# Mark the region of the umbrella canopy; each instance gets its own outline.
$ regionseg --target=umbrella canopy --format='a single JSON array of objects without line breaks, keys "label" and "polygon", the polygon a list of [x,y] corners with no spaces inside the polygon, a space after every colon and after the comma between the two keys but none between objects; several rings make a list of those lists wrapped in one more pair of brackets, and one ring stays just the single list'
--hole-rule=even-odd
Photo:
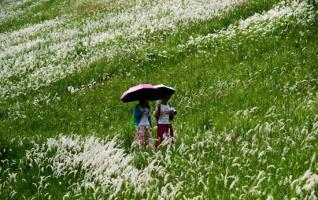
[{"label": "umbrella canopy", "polygon": [[136,101],[143,99],[147,99],[152,101],[161,99],[163,94],[162,95],[162,91],[161,91],[154,86],[150,84],[140,84],[130,88],[122,94],[121,99],[121,101],[125,102],[129,102]]},{"label": "umbrella canopy", "polygon": [[175,93],[175,89],[171,87],[161,84],[159,85],[157,85],[154,87],[161,91],[163,95],[167,95],[170,96]]}]

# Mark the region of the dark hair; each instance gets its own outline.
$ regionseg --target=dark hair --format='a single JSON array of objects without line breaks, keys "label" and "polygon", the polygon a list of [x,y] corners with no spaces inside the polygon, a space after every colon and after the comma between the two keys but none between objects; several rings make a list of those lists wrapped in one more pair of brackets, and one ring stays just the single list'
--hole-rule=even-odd
[{"label": "dark hair", "polygon": [[147,104],[145,99],[141,99],[139,100],[139,104],[142,108],[144,106],[148,108],[149,110],[150,108],[149,104],[148,102]]}]

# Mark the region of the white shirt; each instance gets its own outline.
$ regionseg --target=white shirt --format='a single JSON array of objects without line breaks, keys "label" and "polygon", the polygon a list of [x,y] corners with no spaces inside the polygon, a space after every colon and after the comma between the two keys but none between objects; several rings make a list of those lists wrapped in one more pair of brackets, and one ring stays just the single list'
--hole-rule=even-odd
[{"label": "white shirt", "polygon": [[169,112],[171,109],[169,105],[159,104],[160,106],[160,114],[158,122],[158,124],[171,124],[170,120],[169,119]]},{"label": "white shirt", "polygon": [[137,125],[146,125],[150,126],[150,125],[148,117],[151,116],[150,110],[147,108],[141,108],[142,115],[140,121],[141,122]]}]

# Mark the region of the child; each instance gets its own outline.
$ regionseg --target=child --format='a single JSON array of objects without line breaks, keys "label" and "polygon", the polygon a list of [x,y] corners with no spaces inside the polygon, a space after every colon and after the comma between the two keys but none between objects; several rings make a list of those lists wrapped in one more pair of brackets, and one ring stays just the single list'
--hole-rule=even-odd
[{"label": "child", "polygon": [[149,100],[145,99],[143,99],[138,102],[140,103],[135,106],[133,114],[134,114],[134,119],[136,130],[136,139],[140,144],[145,145],[151,146],[151,113],[149,104]]},{"label": "child", "polygon": [[169,94],[163,97],[163,98],[157,107],[156,111],[155,112],[155,117],[157,120],[157,140],[155,146],[158,147],[162,142],[164,138],[164,136],[171,138],[174,138],[173,130],[171,122],[174,116],[177,112],[172,108],[168,102],[170,98]]}]

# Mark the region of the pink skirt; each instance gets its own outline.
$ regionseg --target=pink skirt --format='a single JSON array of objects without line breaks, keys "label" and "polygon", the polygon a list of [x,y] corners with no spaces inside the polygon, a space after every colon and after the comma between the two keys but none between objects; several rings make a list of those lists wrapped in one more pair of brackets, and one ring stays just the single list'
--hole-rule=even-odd
[{"label": "pink skirt", "polygon": [[146,145],[151,145],[151,131],[149,126],[144,125],[140,125],[136,127],[136,140],[137,140],[139,144]]}]

